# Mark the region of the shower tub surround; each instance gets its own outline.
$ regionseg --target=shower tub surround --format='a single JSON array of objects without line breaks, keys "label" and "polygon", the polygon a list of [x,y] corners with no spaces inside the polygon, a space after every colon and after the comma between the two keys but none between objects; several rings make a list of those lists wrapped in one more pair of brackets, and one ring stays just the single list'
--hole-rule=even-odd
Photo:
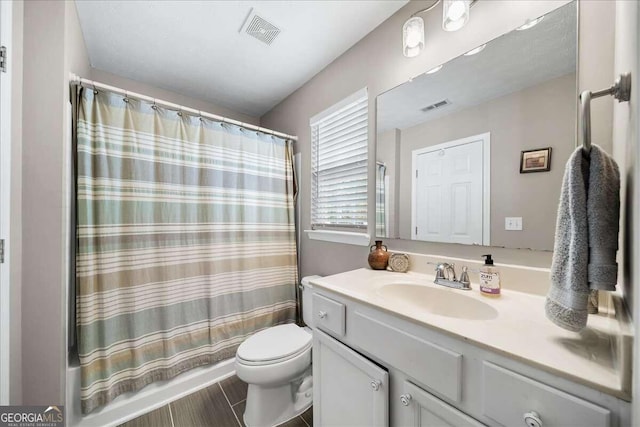
[{"label": "shower tub surround", "polygon": [[[588,327],[580,334],[558,328],[544,316],[544,299],[549,281],[549,269],[500,265],[504,294],[498,298],[486,298],[479,294],[477,274],[471,274],[472,291],[466,291],[447,288],[433,284],[432,262],[454,262],[474,269],[480,264],[473,261],[414,254],[411,258],[412,272],[406,274],[360,269],[313,280],[314,297],[325,302],[322,319],[316,319],[320,345],[314,344],[314,385],[323,383],[323,372],[331,373],[336,359],[328,356],[327,366],[323,366],[323,350],[327,355],[337,348],[353,349],[388,371],[389,412],[391,425],[409,424],[419,409],[428,410],[435,400],[442,416],[454,425],[468,421],[473,425],[518,425],[527,411],[538,410],[546,425],[588,419],[592,425],[622,426],[630,423],[632,336],[629,320],[619,295],[603,293],[599,314],[589,316]],[[323,405],[322,391],[314,388],[315,418],[321,425],[333,410]],[[563,405],[575,412],[563,416]],[[414,397],[413,405],[407,398],[404,393]]]}]

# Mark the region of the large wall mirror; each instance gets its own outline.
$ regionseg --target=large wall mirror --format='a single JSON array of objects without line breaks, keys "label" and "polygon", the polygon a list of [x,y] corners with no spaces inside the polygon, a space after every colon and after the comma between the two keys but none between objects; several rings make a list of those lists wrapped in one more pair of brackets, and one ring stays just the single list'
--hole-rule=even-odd
[{"label": "large wall mirror", "polygon": [[379,237],[543,250],[553,250],[556,214],[565,162],[575,147],[577,112],[577,3],[572,2],[546,15],[419,76],[377,97],[377,116],[376,233]]}]

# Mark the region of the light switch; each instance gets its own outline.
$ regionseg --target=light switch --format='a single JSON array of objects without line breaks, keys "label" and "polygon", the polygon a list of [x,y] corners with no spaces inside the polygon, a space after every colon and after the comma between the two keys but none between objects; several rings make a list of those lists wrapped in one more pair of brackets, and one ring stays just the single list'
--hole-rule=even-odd
[{"label": "light switch", "polygon": [[523,224],[522,217],[505,217],[505,230],[512,231],[521,231],[523,228]]}]

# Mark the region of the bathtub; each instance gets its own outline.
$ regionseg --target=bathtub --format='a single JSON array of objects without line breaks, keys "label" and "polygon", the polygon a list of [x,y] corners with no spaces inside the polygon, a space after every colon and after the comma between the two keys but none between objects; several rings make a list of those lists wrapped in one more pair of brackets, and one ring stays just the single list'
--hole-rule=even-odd
[{"label": "bathtub", "polygon": [[150,384],[139,391],[122,394],[105,406],[83,416],[81,412],[80,399],[80,367],[77,361],[71,361],[67,368],[66,395],[66,408],[67,426],[89,427],[102,426],[106,427],[118,425],[156,409],[185,396],[216,383],[234,374],[234,358],[230,358],[213,365],[195,368],[167,381],[161,381]]}]

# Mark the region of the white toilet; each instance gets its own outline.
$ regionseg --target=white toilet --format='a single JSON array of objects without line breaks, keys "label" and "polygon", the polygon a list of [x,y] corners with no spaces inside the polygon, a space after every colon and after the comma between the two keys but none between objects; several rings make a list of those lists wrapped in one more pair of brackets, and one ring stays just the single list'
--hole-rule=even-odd
[{"label": "white toilet", "polygon": [[310,276],[302,279],[302,307],[303,320],[309,326],[304,329],[294,324],[278,325],[256,333],[243,342],[237,350],[235,364],[237,376],[249,385],[247,395],[245,412],[243,418],[247,427],[271,427],[282,423],[299,415],[312,405],[312,383],[311,356],[312,334],[309,328],[313,326],[311,300],[312,293],[310,281],[320,276]]}]

